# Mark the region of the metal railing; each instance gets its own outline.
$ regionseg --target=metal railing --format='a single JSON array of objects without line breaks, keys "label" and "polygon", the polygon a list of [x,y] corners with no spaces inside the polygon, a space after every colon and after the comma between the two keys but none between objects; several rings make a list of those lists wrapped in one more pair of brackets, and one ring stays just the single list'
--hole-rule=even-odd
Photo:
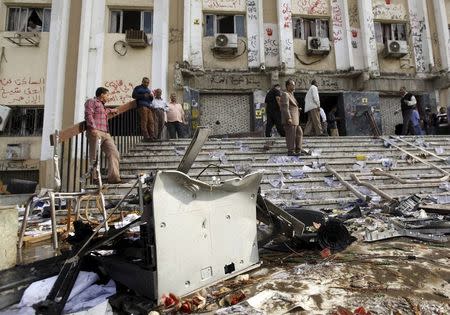
[{"label": "metal railing", "polygon": [[[51,135],[50,140],[55,149],[58,160],[59,176],[61,180],[60,191],[68,192],[79,191],[86,180],[85,174],[87,174],[91,166],[89,159],[89,155],[88,142],[86,136],[86,126],[84,121],[80,123]],[[109,131],[113,139],[120,154],[122,155],[126,153],[138,142],[142,140],[139,117],[135,102],[132,101],[117,108],[118,112],[117,115],[109,117]],[[101,154],[100,165],[101,170],[106,169],[106,160],[103,153]]]}]

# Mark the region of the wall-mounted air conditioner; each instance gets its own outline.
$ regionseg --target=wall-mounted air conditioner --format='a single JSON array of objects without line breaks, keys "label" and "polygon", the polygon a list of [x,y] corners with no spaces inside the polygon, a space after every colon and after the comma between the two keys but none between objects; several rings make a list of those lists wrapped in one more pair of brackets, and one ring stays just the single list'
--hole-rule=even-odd
[{"label": "wall-mounted air conditioner", "polygon": [[148,46],[148,40],[147,36],[145,32],[141,30],[126,30],[125,35],[125,40],[131,48],[132,47],[144,48]]},{"label": "wall-mounted air conditioner", "polygon": [[310,55],[325,55],[329,53],[330,51],[330,43],[328,38],[322,37],[308,37],[307,42],[307,54]]},{"label": "wall-mounted air conditioner", "polygon": [[26,160],[30,158],[30,144],[28,143],[22,143],[20,144],[7,144],[6,153],[6,159],[9,160]]},{"label": "wall-mounted air conditioner", "polygon": [[237,43],[238,41],[237,34],[217,34],[215,38],[214,49],[217,50],[230,50],[237,51]]},{"label": "wall-mounted air conditioner", "polygon": [[406,41],[398,40],[388,40],[385,45],[384,56],[386,57],[399,58],[404,56],[407,55],[408,51],[408,45]]}]

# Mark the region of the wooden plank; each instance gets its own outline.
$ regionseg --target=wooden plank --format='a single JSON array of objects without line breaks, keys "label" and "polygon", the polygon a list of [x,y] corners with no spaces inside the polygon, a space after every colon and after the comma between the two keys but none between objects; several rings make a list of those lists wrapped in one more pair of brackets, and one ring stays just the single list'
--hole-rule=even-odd
[{"label": "wooden plank", "polygon": [[[81,122],[76,124],[61,131],[60,130],[59,137],[59,143],[61,143],[85,131],[86,129],[86,125],[85,120]],[[109,119],[128,111],[136,107],[136,103],[135,101],[131,101],[127,103],[118,107],[117,108],[117,112],[118,113],[109,115],[108,118]],[[51,134],[50,137],[50,142],[53,147],[55,144],[55,134]]]}]

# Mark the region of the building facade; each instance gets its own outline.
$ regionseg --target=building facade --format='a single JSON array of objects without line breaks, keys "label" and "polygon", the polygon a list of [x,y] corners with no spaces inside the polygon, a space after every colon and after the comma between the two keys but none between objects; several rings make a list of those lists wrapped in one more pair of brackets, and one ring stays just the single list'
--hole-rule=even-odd
[{"label": "building facade", "polygon": [[[288,77],[297,81],[297,96],[301,102],[313,77],[318,81],[322,104],[326,110],[335,105],[347,124],[342,126],[344,135],[358,134],[367,123],[361,112],[369,106],[373,109],[375,118],[384,134],[392,134],[401,117],[393,112],[399,108],[399,87],[404,86],[416,95],[422,107],[450,106],[450,41],[449,36],[450,0],[158,0],[0,0],[0,105],[11,107],[11,115],[0,134],[0,168],[3,177],[18,176],[39,177],[44,186],[48,179],[53,151],[49,141],[49,135],[83,120],[84,100],[93,96],[97,86],[106,86],[111,92],[110,106],[120,105],[130,100],[132,90],[144,76],[150,77],[152,88],[162,88],[164,98],[174,91],[182,101],[192,130],[199,125],[211,125],[215,134],[252,134],[262,130],[264,123],[264,95],[274,83],[283,84]],[[15,149],[24,156],[11,160]]]}]

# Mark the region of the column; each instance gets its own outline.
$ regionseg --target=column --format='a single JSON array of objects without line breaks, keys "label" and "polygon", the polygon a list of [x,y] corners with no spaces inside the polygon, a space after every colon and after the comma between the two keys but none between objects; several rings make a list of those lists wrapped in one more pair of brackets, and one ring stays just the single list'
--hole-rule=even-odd
[{"label": "column", "polygon": [[65,73],[69,23],[70,7],[71,1],[63,0],[52,0],[51,22],[49,38],[49,42],[45,96],[44,119],[43,126],[41,150],[41,161],[52,160],[53,149],[50,145],[50,135],[57,129],[61,129],[64,100]]},{"label": "column", "polygon": [[432,52],[432,46],[428,18],[426,0],[408,0],[409,16],[411,31],[412,50],[414,51],[415,65],[417,74],[419,75],[430,71],[432,66],[434,65],[434,60]]},{"label": "column", "polygon": [[202,0],[184,0],[184,28],[183,51],[183,61],[187,62],[192,69],[203,69],[202,43],[203,35],[203,29],[202,25],[203,21],[202,4]]},{"label": "column", "polygon": [[104,48],[105,29],[105,11],[106,7],[105,0],[98,0],[94,1],[88,0],[82,0],[82,9],[80,25],[80,34],[77,71],[76,94],[76,100],[74,118],[74,124],[84,120],[84,102],[89,98],[95,96],[95,92],[96,88],[102,85],[102,75]]},{"label": "column", "polygon": [[442,70],[448,71],[450,70],[449,35],[448,26],[448,22],[446,14],[446,9],[445,0],[433,0],[433,4],[435,15],[436,22],[437,32],[439,43],[440,57],[441,55]]},{"label": "column", "polygon": [[281,69],[288,73],[295,73],[294,45],[293,40],[292,13],[292,4],[291,0],[277,0],[278,25],[279,37],[279,47],[280,61]]},{"label": "column", "polygon": [[265,67],[264,41],[264,37],[262,9],[262,2],[254,0],[247,0],[247,15],[246,19],[247,23],[248,55],[248,68],[256,68]]},{"label": "column", "polygon": [[168,44],[169,36],[169,9],[170,1],[164,0],[154,0],[153,25],[153,44],[152,67],[152,73],[151,84],[152,88],[161,88],[163,92],[163,98],[168,100],[168,85],[167,81],[168,73],[168,59],[169,51],[168,53],[169,42]]},{"label": "column", "polygon": [[371,75],[375,76],[379,76],[379,67],[376,41],[374,23],[373,18],[374,20],[372,5],[372,0],[358,0],[358,12],[360,20],[361,31],[363,51],[363,56],[365,68]]},{"label": "column", "polygon": [[351,44],[351,31],[348,11],[349,13],[347,0],[331,0],[332,15],[333,33],[334,48],[335,52],[336,66],[337,70],[348,70],[354,68],[353,52]]}]

